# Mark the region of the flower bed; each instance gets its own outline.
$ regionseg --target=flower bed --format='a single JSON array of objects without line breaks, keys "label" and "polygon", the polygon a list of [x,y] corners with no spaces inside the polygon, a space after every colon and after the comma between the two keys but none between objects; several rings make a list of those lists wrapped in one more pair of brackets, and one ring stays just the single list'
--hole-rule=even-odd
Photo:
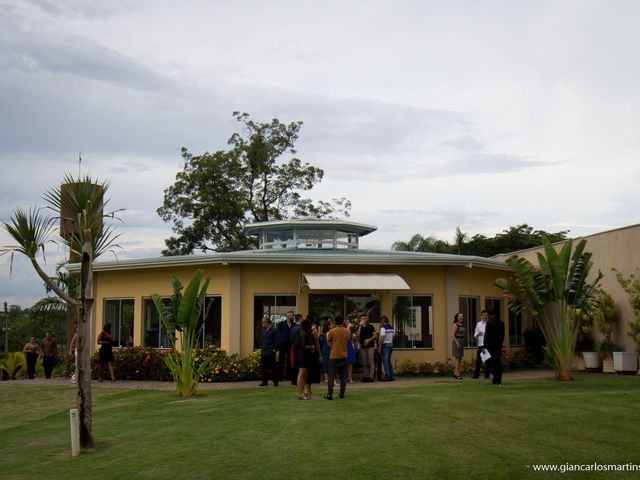
[{"label": "flower bed", "polygon": [[[408,359],[395,366],[397,376],[411,376],[415,377],[426,376],[451,376],[453,373],[453,366],[451,361],[430,363],[428,362],[416,362]],[[523,350],[511,351],[502,351],[502,364],[504,370],[517,370],[535,367],[536,365],[534,357]],[[474,371],[475,365],[475,360],[470,360],[463,359],[460,370],[461,373],[469,373]]]},{"label": "flower bed", "polygon": [[[113,349],[115,375],[117,380],[154,381],[172,381],[171,373],[165,362],[165,357],[171,353],[171,349],[157,349],[141,347]],[[228,382],[260,379],[260,360],[258,352],[242,358],[237,354],[227,355],[224,349],[214,346],[208,346],[204,348],[196,350],[194,354],[197,365],[209,357],[211,360],[211,364],[205,373],[201,376],[200,381],[207,382]],[[93,379],[97,378],[97,369],[99,361],[99,356],[97,352],[92,358],[92,369]],[[106,367],[103,372],[103,377],[108,379],[108,372]]]}]

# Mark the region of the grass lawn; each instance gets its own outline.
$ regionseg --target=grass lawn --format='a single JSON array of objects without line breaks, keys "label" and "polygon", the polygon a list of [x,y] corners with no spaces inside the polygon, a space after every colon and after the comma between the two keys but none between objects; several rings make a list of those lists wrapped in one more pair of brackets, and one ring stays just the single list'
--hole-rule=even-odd
[{"label": "grass lawn", "polygon": [[319,397],[306,402],[296,400],[291,387],[200,392],[194,400],[180,401],[172,392],[94,389],[94,433],[98,447],[75,458],[70,457],[68,410],[74,407],[74,389],[0,383],[0,479],[134,478],[209,479],[367,478],[435,479],[604,478],[639,478],[638,473],[545,473],[533,471],[532,464],[640,464],[640,378],[578,373],[575,383],[558,383],[552,380],[520,380],[498,387],[469,380],[408,387],[347,390],[347,399],[327,401]]}]

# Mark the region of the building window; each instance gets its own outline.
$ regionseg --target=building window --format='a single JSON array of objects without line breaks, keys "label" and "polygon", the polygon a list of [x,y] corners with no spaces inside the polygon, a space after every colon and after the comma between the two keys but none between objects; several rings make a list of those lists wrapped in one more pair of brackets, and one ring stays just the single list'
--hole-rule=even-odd
[{"label": "building window", "polygon": [[509,310],[509,346],[517,346],[524,345],[523,324],[522,314],[516,314]]},{"label": "building window", "polygon": [[357,322],[357,315],[366,314],[369,318],[370,322],[375,323],[379,323],[380,319],[380,296],[377,294],[309,294],[309,313],[319,319],[327,316],[333,318],[339,314],[346,318],[352,318]]},{"label": "building window", "polygon": [[433,331],[432,296],[402,296],[394,296],[393,307],[394,329],[395,333],[394,338],[394,347],[401,348],[433,348]]},{"label": "building window", "polygon": [[485,309],[496,317],[497,319],[502,320],[501,316],[502,312],[502,300],[494,298],[485,298]]},{"label": "building window", "polygon": [[[478,306],[479,301],[478,297],[462,296],[459,299],[459,312],[463,313],[464,317],[464,324],[466,331],[466,342],[463,346],[470,347],[475,347],[477,342],[474,336],[475,327],[477,323],[479,315]],[[449,321],[449,326],[451,326],[453,322],[453,317]]]},{"label": "building window", "polygon": [[134,299],[110,299],[105,301],[104,308],[104,323],[110,323],[112,326],[112,332],[113,338],[112,343],[114,347],[134,346]]},{"label": "building window", "polygon": [[201,318],[199,322],[199,336],[198,345],[202,347],[209,345],[215,345],[220,346],[221,342],[221,324],[222,312],[221,314],[222,298],[219,296],[208,296],[205,300],[205,305],[201,313]]},{"label": "building window", "polygon": [[291,311],[296,312],[296,295],[254,295],[254,348],[259,348],[260,333],[261,327],[261,320],[264,315],[268,316],[274,324],[286,320],[286,312]]},{"label": "building window", "polygon": [[[160,318],[160,315],[156,308],[155,304],[151,298],[143,298],[143,317],[144,339],[144,346],[156,348],[172,348],[171,340],[169,335],[175,335],[175,328],[168,333]],[[165,296],[162,300],[164,306],[167,307],[171,306],[171,298]]]}]

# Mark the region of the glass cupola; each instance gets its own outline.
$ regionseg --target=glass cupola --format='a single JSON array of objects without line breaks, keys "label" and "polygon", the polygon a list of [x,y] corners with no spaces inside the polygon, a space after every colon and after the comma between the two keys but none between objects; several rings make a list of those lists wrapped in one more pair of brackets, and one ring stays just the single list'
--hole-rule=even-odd
[{"label": "glass cupola", "polygon": [[377,227],[344,220],[328,219],[292,219],[256,223],[245,225],[245,232],[258,238],[259,250],[277,249],[357,249],[359,244],[359,238],[376,230]]}]

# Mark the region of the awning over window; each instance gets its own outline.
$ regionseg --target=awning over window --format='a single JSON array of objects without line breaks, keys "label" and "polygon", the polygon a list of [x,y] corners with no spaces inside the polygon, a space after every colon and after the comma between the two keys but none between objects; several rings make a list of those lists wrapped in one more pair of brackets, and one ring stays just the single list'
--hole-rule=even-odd
[{"label": "awning over window", "polygon": [[311,290],[369,290],[373,291],[382,290],[406,290],[410,289],[409,285],[397,274],[352,273],[302,273],[302,286],[306,286]]}]

